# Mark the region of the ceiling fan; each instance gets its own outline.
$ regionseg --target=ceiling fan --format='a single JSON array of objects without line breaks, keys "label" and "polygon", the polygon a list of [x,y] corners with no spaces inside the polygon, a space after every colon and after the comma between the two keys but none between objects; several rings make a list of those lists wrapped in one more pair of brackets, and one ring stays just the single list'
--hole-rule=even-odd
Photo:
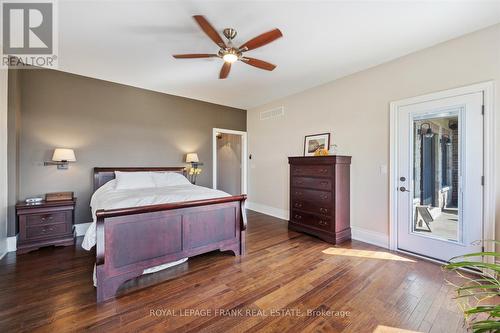
[{"label": "ceiling fan", "polygon": [[275,29],[262,34],[250,40],[238,47],[233,46],[233,40],[237,34],[236,30],[232,28],[227,28],[222,31],[228,42],[224,41],[219,34],[204,16],[198,15],[192,16],[200,27],[207,35],[210,39],[216,43],[220,48],[217,54],[182,54],[172,55],[177,59],[200,58],[205,58],[218,57],[225,60],[219,75],[219,79],[224,79],[228,77],[232,64],[238,60],[255,67],[266,70],[271,71],[277,66],[262,60],[244,56],[244,52],[252,50],[270,43],[283,36],[279,29]]}]

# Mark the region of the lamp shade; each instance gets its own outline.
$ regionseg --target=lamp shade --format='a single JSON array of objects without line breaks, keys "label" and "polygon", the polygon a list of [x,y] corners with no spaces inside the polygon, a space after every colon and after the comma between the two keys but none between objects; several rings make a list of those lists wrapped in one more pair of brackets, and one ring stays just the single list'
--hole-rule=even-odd
[{"label": "lamp shade", "polygon": [[52,159],[54,161],[60,162],[62,161],[75,162],[76,160],[75,154],[73,149],[70,149],[58,148],[54,150],[54,153]]},{"label": "lamp shade", "polygon": [[186,163],[198,163],[199,161],[199,159],[197,153],[188,153],[186,157]]}]

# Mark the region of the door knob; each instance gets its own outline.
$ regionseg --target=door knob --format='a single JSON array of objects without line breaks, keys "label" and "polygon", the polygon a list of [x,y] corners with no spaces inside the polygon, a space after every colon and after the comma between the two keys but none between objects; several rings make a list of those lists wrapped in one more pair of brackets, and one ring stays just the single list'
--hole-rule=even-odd
[{"label": "door knob", "polygon": [[398,189],[402,192],[411,192],[408,190],[403,186]]}]

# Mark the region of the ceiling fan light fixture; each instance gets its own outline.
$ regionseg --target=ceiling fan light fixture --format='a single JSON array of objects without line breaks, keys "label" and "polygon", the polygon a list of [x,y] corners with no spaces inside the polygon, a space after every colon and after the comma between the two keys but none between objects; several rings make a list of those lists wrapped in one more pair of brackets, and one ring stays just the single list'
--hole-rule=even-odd
[{"label": "ceiling fan light fixture", "polygon": [[234,47],[233,40],[237,34],[236,30],[232,28],[227,28],[222,32],[228,41],[223,40],[217,31],[208,21],[203,15],[194,15],[193,17],[201,29],[219,48],[218,54],[177,54],[173,55],[174,58],[179,59],[209,58],[216,57],[221,58],[224,62],[219,75],[219,79],[225,79],[228,77],[232,64],[239,60],[248,65],[264,70],[271,71],[275,69],[276,65],[254,58],[243,56],[243,53],[266,45],[283,36],[280,30],[276,28],[272,30],[259,35],[238,47]]},{"label": "ceiling fan light fixture", "polygon": [[232,63],[236,62],[238,60],[238,56],[236,54],[232,53],[227,53],[223,55],[223,59],[225,62]]}]

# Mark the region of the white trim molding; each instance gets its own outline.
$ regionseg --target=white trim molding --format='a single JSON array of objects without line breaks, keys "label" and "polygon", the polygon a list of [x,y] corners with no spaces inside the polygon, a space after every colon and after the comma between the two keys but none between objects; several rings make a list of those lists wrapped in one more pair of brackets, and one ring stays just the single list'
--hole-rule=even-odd
[{"label": "white trim molding", "polygon": [[351,238],[355,240],[374,245],[381,247],[386,249],[389,248],[389,237],[387,234],[370,230],[363,228],[351,226]]},{"label": "white trim molding", "polygon": [[[75,229],[75,233],[76,237],[80,236],[84,236],[91,223],[91,222],[87,223],[74,224]],[[17,234],[16,236],[12,236],[7,238],[7,252],[15,252],[17,249]],[[2,256],[0,254],[0,260]]]},{"label": "white trim molding", "polygon": [[16,236],[12,236],[7,238],[7,252],[15,252],[17,249],[17,234]]},{"label": "white trim molding", "polygon": [[288,221],[289,219],[289,212],[286,210],[273,207],[254,202],[250,202],[248,200],[246,203],[246,208],[263,214],[272,216],[281,219]]},{"label": "white trim molding", "polygon": [[0,256],[3,257],[8,250],[7,244],[8,216],[8,168],[7,162],[8,158],[8,106],[7,102],[8,96],[8,71],[5,67],[0,70]]},{"label": "white trim molding", "polygon": [[241,147],[242,145],[241,158],[242,163],[241,170],[241,186],[242,194],[247,194],[247,172],[248,168],[247,149],[247,132],[234,130],[217,128],[213,128],[212,139],[212,166],[213,164],[212,173],[212,188],[217,190],[217,133],[221,133],[239,135],[242,137]]},{"label": "white trim molding", "polygon": [[[484,197],[483,211],[484,217],[483,240],[495,239],[495,206],[496,202],[495,175],[495,142],[496,138],[495,127],[495,98],[496,86],[494,81],[489,81],[471,85],[424,95],[396,101],[390,103],[390,177],[389,181],[390,195],[390,216],[389,247],[392,250],[398,250],[397,237],[397,205],[396,200],[397,196],[398,176],[397,172],[398,168],[398,142],[397,138],[398,120],[398,111],[400,107],[412,104],[420,103],[468,94],[483,92],[484,114],[484,176],[485,180],[483,189]],[[491,242],[484,244],[486,251],[494,251],[495,245]]]},{"label": "white trim molding", "polygon": [[84,236],[87,230],[91,224],[91,222],[87,223],[82,223],[76,224],[74,225],[75,229],[75,231],[76,237],[80,236]]}]

